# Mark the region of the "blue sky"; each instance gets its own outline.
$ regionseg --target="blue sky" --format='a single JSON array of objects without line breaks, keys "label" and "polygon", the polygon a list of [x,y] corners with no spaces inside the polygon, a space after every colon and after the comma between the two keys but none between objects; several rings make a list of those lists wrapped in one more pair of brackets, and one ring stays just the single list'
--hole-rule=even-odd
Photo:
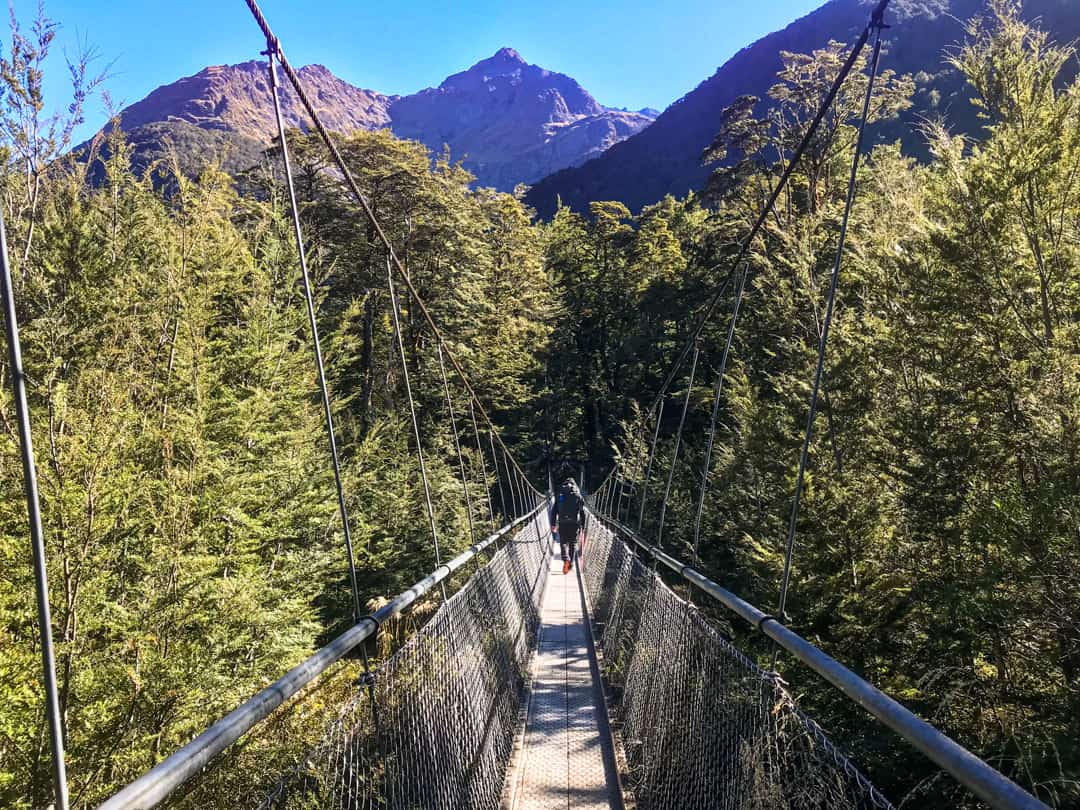
[{"label": "blue sky", "polygon": [[[603,104],[634,109],[650,106],[662,109],[697,85],[740,48],[812,10],[825,0],[681,0],[672,5],[641,0],[544,0],[437,2],[432,0],[348,2],[344,0],[263,0],[261,6],[295,66],[318,61],[353,84],[387,93],[410,93],[431,85],[508,45],[517,49],[527,61],[573,76]],[[48,89],[53,104],[63,104],[66,78],[60,47],[72,52],[80,40],[90,41],[106,60],[116,60],[108,89],[116,102],[133,103],[158,86],[196,72],[208,64],[234,63],[257,57],[264,44],[243,0],[46,0],[46,14],[63,25]],[[103,122],[103,104],[95,100],[80,135],[87,135]],[[19,18],[29,21],[36,0],[13,0]],[[5,25],[0,42],[6,52],[9,41]]]}]

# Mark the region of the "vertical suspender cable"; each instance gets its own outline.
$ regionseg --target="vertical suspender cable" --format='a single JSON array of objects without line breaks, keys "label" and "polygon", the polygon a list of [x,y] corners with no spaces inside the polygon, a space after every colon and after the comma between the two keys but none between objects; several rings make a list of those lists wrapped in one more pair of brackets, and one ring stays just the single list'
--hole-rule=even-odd
[{"label": "vertical suspender cable", "polygon": [[464,493],[470,545],[475,541],[473,522],[473,513],[467,475],[457,425],[455,414],[443,357],[442,345],[437,343],[439,365],[445,392],[451,427]]},{"label": "vertical suspender cable", "polygon": [[420,295],[404,265],[398,257],[386,232],[376,217],[370,200],[361,190],[353,174],[314,106],[297,73],[287,59],[278,40],[272,31],[256,0],[245,0],[246,5],[269,44],[268,50],[272,50],[318,135],[322,140],[346,188],[360,206],[378,241],[386,251],[387,261],[399,275],[422,319],[426,321],[436,338],[447,350],[447,357],[492,433],[493,439],[505,450],[509,451],[495,429],[494,423],[469,381],[459,361],[446,345],[441,333],[426,304]]},{"label": "vertical suspender cable", "polygon": [[502,468],[505,473],[505,481],[509,504],[509,512],[508,516],[510,520],[515,519],[518,513],[517,497],[512,476],[512,471],[503,453],[502,456]]},{"label": "vertical suspender cable", "polygon": [[522,499],[522,490],[520,484],[520,478],[515,468],[512,467],[512,461],[509,457],[509,454],[504,451],[503,456],[504,464],[508,477],[508,483],[514,505],[514,517],[515,519],[524,513],[524,505]]},{"label": "vertical suspender cable", "polygon": [[715,388],[705,457],[695,518],[693,538],[693,558],[697,561],[700,542],[700,534],[704,505],[714,446],[716,429],[724,379],[734,338],[736,324],[744,294],[746,278],[749,272],[749,267],[745,265],[739,279],[735,299]]},{"label": "vertical suspender cable", "polygon": [[596,511],[602,512],[603,508],[604,498],[610,474],[604,478],[599,486],[591,496],[586,496],[584,499],[586,503],[591,505]]},{"label": "vertical suspender cable", "polygon": [[[878,0],[871,16],[871,21],[859,37],[829,90],[823,102],[754,223],[749,234],[743,242],[732,267],[737,268],[746,260],[756,238],[763,228],[779,197],[813,140],[820,125],[867,43],[871,31],[876,27],[880,33],[882,18],[891,0]],[[659,407],[656,430],[644,483],[637,529],[641,532],[647,496],[647,492],[666,392],[692,347],[696,346],[698,339],[722,299],[727,283],[726,279],[724,284],[712,295],[681,351],[668,372],[651,407]],[[740,282],[740,294],[737,298],[737,305],[741,300],[749,268],[747,264]],[[728,347],[737,320],[738,310],[736,306],[729,329]],[[721,381],[727,368],[722,367],[720,374]]]},{"label": "vertical suspender cable", "polygon": [[524,513],[523,490],[521,484],[521,479],[519,474],[516,469],[511,468],[512,461],[508,454],[504,453],[504,463],[508,474],[515,505],[515,519]]},{"label": "vertical suspender cable", "polygon": [[54,798],[58,810],[67,810],[69,803],[64,744],[64,733],[57,684],[47,573],[47,567],[26,387],[26,379],[22,364],[21,348],[4,222],[0,211],[0,272],[11,378],[18,425],[33,563],[46,704],[45,709],[49,730]]},{"label": "vertical suspender cable", "polygon": [[511,498],[514,512],[513,517],[516,519],[521,513],[520,491],[519,484],[515,470],[511,468],[510,461],[504,452],[503,457],[504,468],[507,472],[508,486],[511,494]]},{"label": "vertical suspender cable", "polygon": [[662,548],[662,540],[667,508],[680,449],[681,441],[693,388],[700,349],[695,345],[687,388],[675,441],[672,458],[662,503],[659,523],[657,533],[656,542],[657,548]]},{"label": "vertical suspender cable", "polygon": [[507,494],[508,490],[499,457],[493,440],[489,430],[489,441],[493,458],[493,465],[498,486],[501,517],[500,520],[505,523],[510,522],[513,506]]},{"label": "vertical suspender cable", "polygon": [[[826,312],[819,344],[815,372],[787,536],[784,567],[778,604],[778,616],[783,620],[789,588],[795,539],[805,475],[824,367],[828,339],[834,308],[846,237],[857,186],[857,175],[869,112],[880,60],[882,23],[879,18],[876,22],[876,38],[865,98],[853,156],[846,201],[828,295]],[[777,648],[773,657],[773,669],[776,663]]]},{"label": "vertical suspender cable", "polygon": [[516,476],[518,487],[521,509],[519,516],[527,513],[529,509],[529,490],[531,486],[522,472],[518,470]]},{"label": "vertical suspender cable", "polygon": [[504,520],[510,513],[507,501],[506,494],[498,460],[498,455],[496,451],[494,437],[489,428],[489,443],[493,459],[494,472],[499,495],[500,509]]},{"label": "vertical suspender cable", "polygon": [[646,470],[642,485],[641,499],[637,531],[641,531],[646,507],[648,490],[660,431],[665,404],[665,400],[661,399],[658,404],[657,417]]},{"label": "vertical suspender cable", "polygon": [[275,43],[268,39],[267,50],[270,86],[281,149],[285,175],[308,315],[327,432],[330,447],[339,511],[344,533],[353,602],[353,620],[358,621],[362,614],[350,527],[343,489],[339,458],[318,330],[301,224],[292,175],[291,162],[288,148],[279,95],[275,62],[276,50]]},{"label": "vertical suspender cable", "polygon": [[[840,70],[817,113],[796,149],[742,245],[732,267],[738,267],[748,258],[751,247],[764,226],[776,203],[806,151],[812,143],[818,129],[867,42],[872,29],[880,24],[890,0],[879,0],[871,15],[871,21],[856,41],[846,61]],[[702,315],[698,319],[679,355],[671,367],[653,403],[654,407],[665,393],[723,297],[722,287],[711,296]]]},{"label": "vertical suspender cable", "polygon": [[483,484],[488,508],[489,517],[494,529],[495,519],[495,513],[493,507],[491,493],[488,483],[486,466],[486,462],[478,429],[473,402],[470,400],[469,404],[470,416],[475,440],[480,460]]},{"label": "vertical suspender cable", "polygon": [[[350,525],[344,493],[334,426],[312,292],[297,198],[293,180],[291,162],[281,108],[275,62],[275,43],[268,39],[267,49],[269,81],[282,156],[283,165],[290,207],[313,346],[335,481],[339,512],[344,534],[352,598],[353,622],[359,622],[363,614],[361,604]],[[373,719],[377,729],[381,723],[374,692],[375,681],[371,669],[366,642],[360,647],[366,690]]]},{"label": "vertical suspender cable", "polygon": [[[415,403],[412,394],[410,377],[408,369],[397,299],[390,261],[387,257],[388,287],[395,335],[402,367],[411,421],[416,447],[419,467],[425,499],[426,508],[437,567],[442,565],[435,513],[428,479]],[[440,587],[444,603],[448,599],[444,581],[440,581]]]}]

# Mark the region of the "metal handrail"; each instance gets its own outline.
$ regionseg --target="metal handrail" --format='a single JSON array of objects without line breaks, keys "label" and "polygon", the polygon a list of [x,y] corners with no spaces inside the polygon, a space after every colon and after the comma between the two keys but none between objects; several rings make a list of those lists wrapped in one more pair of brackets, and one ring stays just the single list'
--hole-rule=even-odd
[{"label": "metal handrail", "polygon": [[685,564],[640,537],[635,531],[616,519],[601,515],[590,507],[590,513],[639,547],[647,554],[711,596],[778,644],[926,756],[992,807],[1004,810],[1049,810],[1048,806],[975,755],[784,625],[777,619],[722,587],[691,566]]},{"label": "metal handrail", "polygon": [[204,732],[101,804],[97,810],[145,810],[156,806],[187,781],[198,774],[218,755],[359,644],[375,634],[380,626],[397,615],[484,550],[520,526],[540,515],[547,506],[544,502],[435,570],[374,613],[363,618],[328,644],[208,728]]}]

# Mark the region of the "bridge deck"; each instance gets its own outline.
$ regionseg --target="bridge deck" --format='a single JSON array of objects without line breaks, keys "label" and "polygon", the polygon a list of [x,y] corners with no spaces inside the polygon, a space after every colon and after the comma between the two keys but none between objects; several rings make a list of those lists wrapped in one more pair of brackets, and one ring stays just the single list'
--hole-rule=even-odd
[{"label": "bridge deck", "polygon": [[507,800],[503,805],[510,810],[578,810],[621,809],[623,805],[596,660],[587,623],[582,587],[576,568],[564,577],[556,546],[549,563],[551,567],[542,606],[539,646],[532,667],[532,680],[526,724],[508,774]]}]

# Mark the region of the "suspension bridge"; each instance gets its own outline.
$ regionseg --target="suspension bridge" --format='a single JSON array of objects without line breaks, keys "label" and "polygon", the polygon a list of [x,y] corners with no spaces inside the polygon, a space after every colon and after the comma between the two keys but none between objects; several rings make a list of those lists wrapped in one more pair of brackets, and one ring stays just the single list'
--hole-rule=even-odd
[{"label": "suspension bridge", "polygon": [[[207,775],[237,767],[229,755],[346,658],[359,660],[363,674],[342,698],[316,744],[292,763],[271,763],[245,794],[259,808],[343,808],[541,810],[549,808],[893,808],[893,803],[859,770],[858,751],[843,751],[799,705],[775,669],[782,650],[916,749],[980,800],[996,808],[1044,808],[1041,801],[784,625],[799,507],[846,233],[845,215],[832,274],[786,546],[785,566],[775,615],[753,606],[662,549],[663,530],[673,475],[668,473],[655,538],[641,537],[668,388],[688,364],[691,383],[698,368],[698,338],[735,282],[734,302],[717,380],[694,532],[695,560],[723,381],[748,274],[750,247],[867,44],[874,40],[865,104],[852,164],[846,213],[854,198],[865,123],[881,56],[881,33],[889,0],[881,0],[741,248],[724,285],[708,301],[652,405],[656,426],[645,476],[637,480],[615,469],[589,500],[583,544],[575,567],[565,574],[557,557],[548,513],[552,495],[536,489],[511,454],[443,336],[255,1],[245,0],[266,40],[270,92],[298,251],[352,589],[353,622],[349,629],[100,805],[102,810],[207,805],[199,790]],[[386,254],[387,282],[437,567],[432,573],[370,615],[363,612],[301,224],[281,110],[280,67]],[[503,517],[507,524],[453,559],[443,562],[399,317],[399,282],[434,336],[465,499],[470,499],[458,424],[445,361],[466,391],[475,450],[492,461],[485,505],[492,523]],[[62,721],[57,696],[43,539],[33,449],[6,240],[0,222],[5,320],[22,452],[34,559],[56,808],[69,808]],[[432,590],[442,595],[438,610],[392,654],[373,665],[367,646]],[[739,649],[711,616],[723,610],[774,646],[771,668]],[[688,385],[673,454],[677,459],[689,401]]]}]

